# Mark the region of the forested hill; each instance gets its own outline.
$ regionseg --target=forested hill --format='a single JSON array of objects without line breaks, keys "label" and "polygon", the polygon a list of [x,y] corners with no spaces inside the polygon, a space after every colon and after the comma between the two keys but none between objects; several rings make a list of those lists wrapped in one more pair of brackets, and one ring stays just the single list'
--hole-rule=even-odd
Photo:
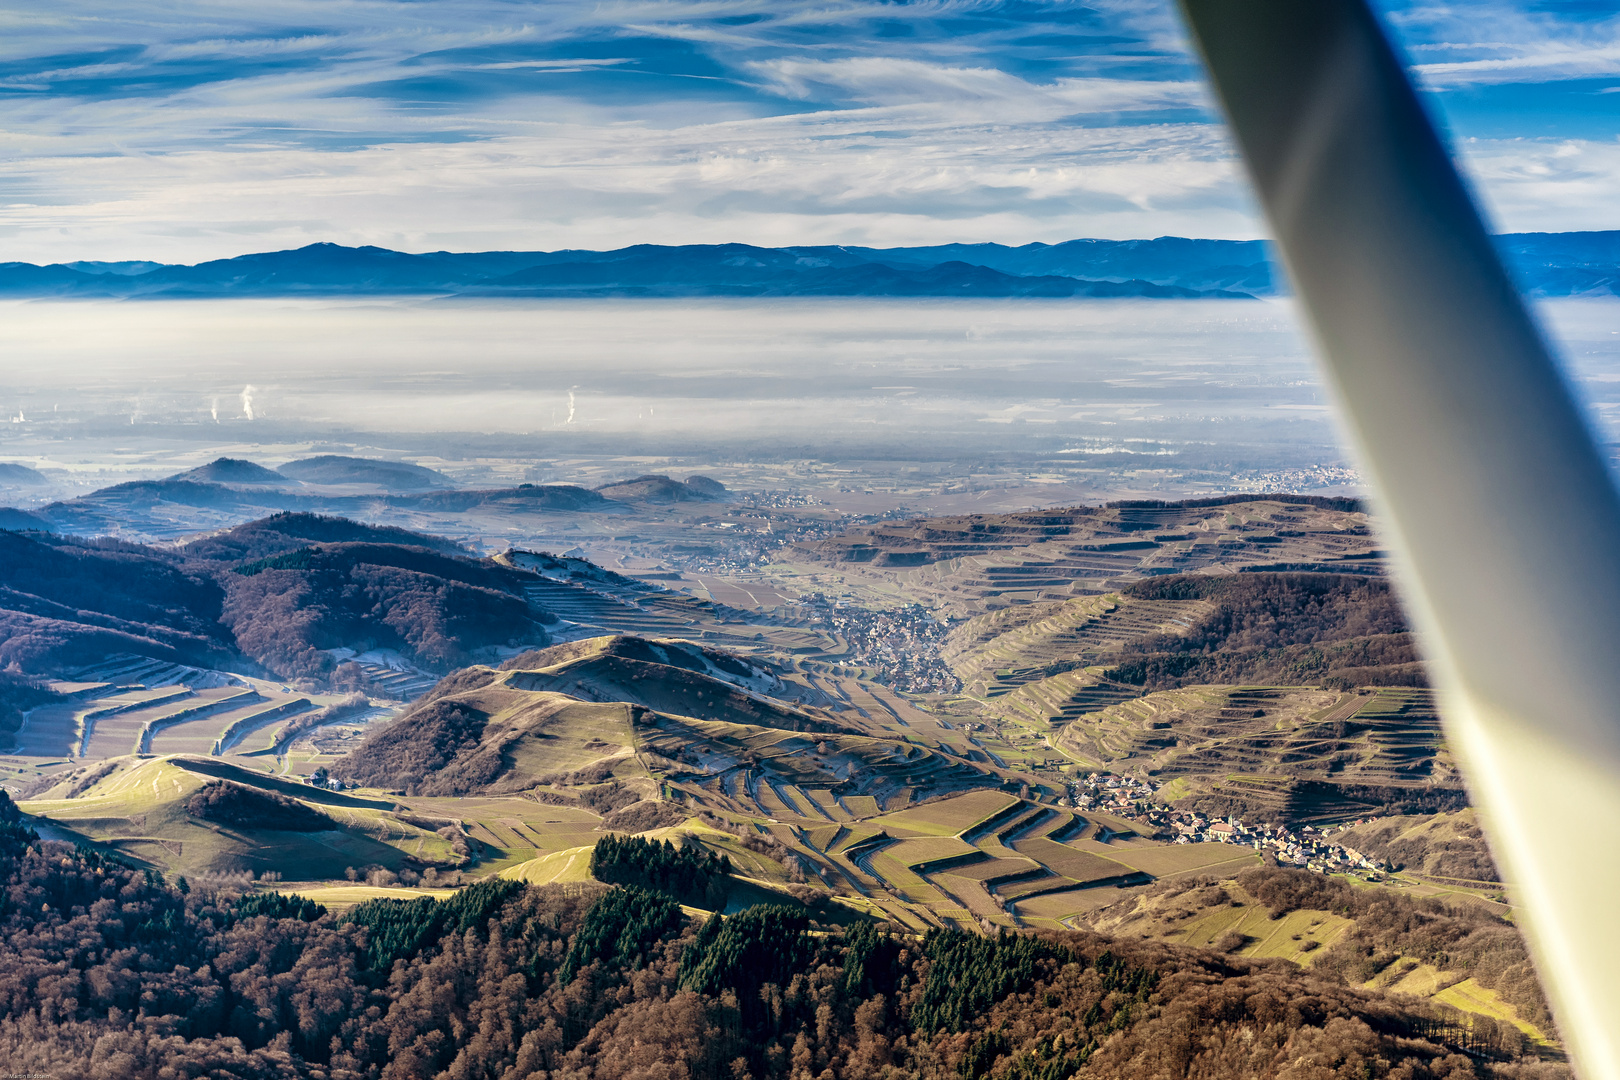
[{"label": "forested hill", "polygon": [[[852,246],[761,247],[745,244],[664,246],[643,244],[610,251],[408,253],[379,248],[316,244],[294,250],[260,253],[187,266],[150,264],[131,274],[126,264],[0,264],[0,296],[161,297],[390,294],[724,296],[900,296],[1241,298],[1274,293],[1283,277],[1265,242],[1162,237],[1150,240],[1079,239],[1056,244],[1034,243],[1013,247],[990,243],[878,249]],[[1497,237],[1498,247],[1527,292],[1542,296],[1612,295],[1620,290],[1620,232],[1514,234]]]},{"label": "forested hill", "polygon": [[1257,573],[1226,576],[1184,575],[1152,577],[1126,586],[1120,592],[1126,599],[1146,601],[1205,601],[1205,610],[1180,633],[1149,633],[1123,644],[1111,658],[1106,677],[1153,691],[1197,684],[1272,683],[1348,688],[1357,685],[1426,685],[1426,676],[1398,599],[1387,580],[1349,575],[1280,573]]},{"label": "forested hill", "polygon": [[481,657],[493,660],[495,647],[542,646],[550,640],[523,591],[533,574],[472,556],[442,538],[314,515],[289,513],[254,522],[175,548],[154,548],[112,540],[0,531],[0,666],[36,674],[54,674],[125,653],[196,666],[326,680],[340,663],[329,650],[392,649],[427,670],[445,672]]},{"label": "forested hill", "polygon": [[[39,840],[0,793],[0,876],[8,901],[0,938],[0,1055],[15,1074],[136,1078],[225,1076],[246,1079],[415,1080],[425,1077],[575,1077],[592,1080],[901,1080],[1304,1077],[1385,1080],[1568,1079],[1561,1065],[1501,1065],[1524,1047],[1512,1028],[1467,1028],[1429,1003],[1354,987],[1356,964],[1317,976],[1287,963],[1084,932],[1009,933],[983,938],[953,930],[901,937],[866,922],[843,929],[815,925],[800,906],[753,906],[728,917],[688,918],[669,896],[639,887],[529,886],[493,878],[444,899],[372,900],[339,915],[299,898],[141,872],[90,850]],[[1436,902],[1390,898],[1384,922],[1439,949],[1449,935],[1485,940],[1487,916],[1448,917]],[[1308,898],[1311,874],[1275,870],[1281,911]]]}]

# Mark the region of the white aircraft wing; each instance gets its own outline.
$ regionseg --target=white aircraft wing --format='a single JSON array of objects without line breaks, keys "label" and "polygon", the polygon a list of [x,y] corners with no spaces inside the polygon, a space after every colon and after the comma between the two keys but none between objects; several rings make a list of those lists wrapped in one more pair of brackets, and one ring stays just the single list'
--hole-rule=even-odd
[{"label": "white aircraft wing", "polygon": [[1362,0],[1181,0],[1303,306],[1370,485],[1403,598],[1418,630],[1441,698],[1446,729],[1526,927],[1562,1033],[1584,1080],[1620,1080],[1620,607],[1620,499],[1579,406],[1491,245],[1481,218],[1375,17]]}]

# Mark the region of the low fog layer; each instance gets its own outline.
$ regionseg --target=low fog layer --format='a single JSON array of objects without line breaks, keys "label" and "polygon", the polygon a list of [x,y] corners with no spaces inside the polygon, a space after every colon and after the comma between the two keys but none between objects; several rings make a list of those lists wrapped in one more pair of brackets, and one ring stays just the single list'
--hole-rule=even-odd
[{"label": "low fog layer", "polygon": [[[239,445],[270,465],[298,456],[295,445],[358,439],[403,453],[524,458],[685,455],[695,460],[850,459],[956,460],[999,455],[1050,461],[1185,464],[1206,468],[1308,467],[1345,461],[1328,400],[1288,301],[792,301],[429,302],[239,301],[14,304],[0,321],[0,349],[8,359],[0,458],[47,468],[106,465],[159,475],[190,448]],[[1620,410],[1620,302],[1559,301],[1545,307],[1603,425]]]}]

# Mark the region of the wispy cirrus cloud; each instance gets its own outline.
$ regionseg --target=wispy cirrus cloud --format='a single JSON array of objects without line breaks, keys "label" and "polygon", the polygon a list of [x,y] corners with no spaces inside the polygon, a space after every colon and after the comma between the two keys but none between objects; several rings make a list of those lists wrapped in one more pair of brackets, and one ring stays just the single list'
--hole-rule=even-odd
[{"label": "wispy cirrus cloud", "polygon": [[1416,65],[1416,71],[1431,85],[1452,86],[1494,82],[1543,82],[1620,75],[1620,43],[1612,46],[1585,48],[1547,47],[1531,52],[1521,51],[1516,55],[1447,62],[1424,63]]},{"label": "wispy cirrus cloud", "polygon": [[[423,248],[600,246],[705,240],[888,243],[1178,234],[1252,236],[1261,231],[1228,144],[1169,3],[984,0],[766,2],[762,0],[345,0],[273,0],[234,7],[201,0],[59,0],[48,8],[14,2],[0,13],[0,258],[202,258],[318,240]],[[1616,65],[1615,20],[1597,7],[1577,19],[1503,2],[1473,8],[1386,3],[1385,12],[1447,113],[1502,221],[1620,221],[1620,211],[1596,209],[1600,190],[1620,196],[1620,177],[1587,126],[1548,127],[1543,114],[1574,115]],[[1512,130],[1515,102],[1542,93],[1536,129]],[[1558,169],[1555,145],[1580,145],[1581,170]]]},{"label": "wispy cirrus cloud", "polygon": [[1489,83],[1545,83],[1620,75],[1620,12],[1608,3],[1575,3],[1550,6],[1484,0],[1476,4],[1386,4],[1386,15],[1398,31],[1418,73],[1429,86],[1445,88]]}]

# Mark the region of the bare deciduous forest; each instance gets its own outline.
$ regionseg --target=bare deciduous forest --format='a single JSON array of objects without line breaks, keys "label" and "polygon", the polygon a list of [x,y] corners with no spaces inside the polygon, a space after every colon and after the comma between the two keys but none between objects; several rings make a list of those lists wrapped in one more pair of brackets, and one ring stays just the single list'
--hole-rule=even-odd
[{"label": "bare deciduous forest", "polygon": [[1070,1077],[1371,1077],[1410,1080],[1567,1077],[1562,1066],[1494,1064],[1520,1045],[1516,1030],[1462,1029],[1426,1005],[1353,988],[1355,957],[1399,937],[1401,949],[1476,947],[1482,965],[1494,954],[1489,928],[1465,926],[1397,898],[1357,899],[1354,890],[1301,873],[1263,870],[1244,883],[1280,910],[1304,904],[1373,905],[1366,930],[1320,970],[1078,932],[975,936],[944,930],[917,939],[863,923],[841,932],[819,928],[802,908],[758,907],[701,922],[684,918],[664,894],[637,886],[529,886],[493,878],[445,900],[373,901],[340,916],[303,901],[139,872],[95,853],[37,839],[7,800],[0,856],[6,886],[0,968],[0,1052],[10,1070],[97,1078],[232,1077],[414,1080],[421,1077],[767,1080],[915,1077],[1065,1080]]}]

